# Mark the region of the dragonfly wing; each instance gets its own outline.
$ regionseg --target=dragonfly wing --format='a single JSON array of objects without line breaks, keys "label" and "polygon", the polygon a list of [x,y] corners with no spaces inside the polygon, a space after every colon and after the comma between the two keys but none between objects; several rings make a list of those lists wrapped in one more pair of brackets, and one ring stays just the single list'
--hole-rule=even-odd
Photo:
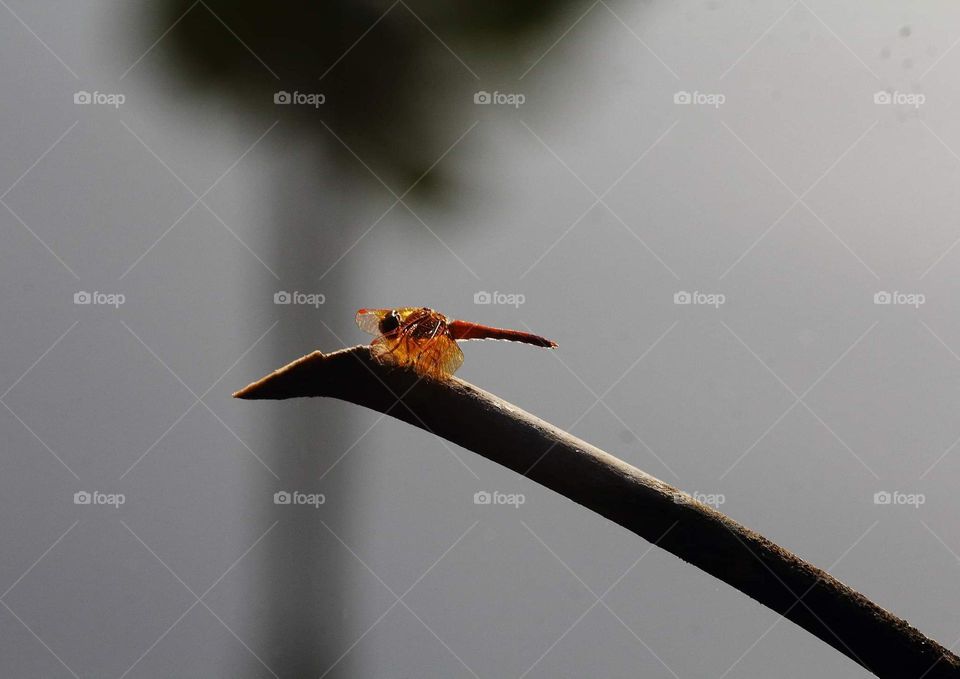
[{"label": "dragonfly wing", "polygon": [[360,309],[356,315],[356,323],[361,330],[371,335],[377,336],[381,334],[379,330],[379,326],[380,320],[390,313],[391,309]]},{"label": "dragonfly wing", "polygon": [[448,346],[443,364],[444,372],[449,375],[453,375],[459,368],[463,364],[464,356],[462,351],[456,342],[448,336],[445,336]]},{"label": "dragonfly wing", "polygon": [[[429,309],[421,307],[404,307],[396,309],[361,309],[356,316],[357,325],[364,331],[375,336],[371,346],[380,360],[395,365],[412,367],[419,374],[436,378],[441,378],[451,375],[462,365],[464,358],[461,350],[449,333],[445,317]],[[400,327],[386,336],[380,332],[380,320],[395,312],[400,318]]]},{"label": "dragonfly wing", "polygon": [[423,343],[420,353],[417,359],[417,372],[435,377],[441,377],[453,375],[457,371],[464,361],[464,355],[455,341],[447,333],[441,333]]}]

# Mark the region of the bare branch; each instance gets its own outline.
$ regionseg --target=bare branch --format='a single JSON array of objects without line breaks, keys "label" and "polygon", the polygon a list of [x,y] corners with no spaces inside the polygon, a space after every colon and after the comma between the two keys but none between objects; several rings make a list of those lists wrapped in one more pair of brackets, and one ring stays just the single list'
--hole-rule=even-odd
[{"label": "bare branch", "polygon": [[355,347],[328,354],[313,352],[235,393],[241,399],[281,399],[311,396],[338,398],[384,413],[431,432],[517,472],[619,524],[744,593],[803,628],[880,677],[903,679],[960,678],[960,658],[824,571],[679,490],[499,398],[461,380],[420,380],[410,371],[378,364],[367,347]]}]

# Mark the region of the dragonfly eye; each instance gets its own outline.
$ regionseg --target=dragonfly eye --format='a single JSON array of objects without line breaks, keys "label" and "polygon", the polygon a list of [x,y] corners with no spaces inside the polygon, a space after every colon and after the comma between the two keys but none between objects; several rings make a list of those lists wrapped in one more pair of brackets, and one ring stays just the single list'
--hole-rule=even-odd
[{"label": "dragonfly eye", "polygon": [[400,316],[394,311],[380,320],[379,325],[379,330],[382,334],[387,335],[395,332],[400,326]]}]

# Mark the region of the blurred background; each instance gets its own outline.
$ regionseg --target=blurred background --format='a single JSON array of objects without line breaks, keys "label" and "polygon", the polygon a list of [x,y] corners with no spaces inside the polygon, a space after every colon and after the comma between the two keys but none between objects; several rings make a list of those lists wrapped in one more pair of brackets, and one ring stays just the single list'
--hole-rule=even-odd
[{"label": "blurred background", "polygon": [[420,430],[337,401],[238,402],[229,393],[302,354],[368,341],[352,324],[358,307],[428,305],[454,317],[533,331],[559,341],[557,353],[500,343],[468,343],[459,375],[700,498],[815,563],[950,647],[960,635],[960,512],[960,313],[954,303],[960,266],[960,9],[952,3],[655,1],[455,4],[430,2],[230,3],[224,0],[42,3],[0,0],[0,126],[4,142],[0,174],[0,426],[3,432],[0,675],[12,677],[864,677],[861,668],[764,607],[567,500]]}]

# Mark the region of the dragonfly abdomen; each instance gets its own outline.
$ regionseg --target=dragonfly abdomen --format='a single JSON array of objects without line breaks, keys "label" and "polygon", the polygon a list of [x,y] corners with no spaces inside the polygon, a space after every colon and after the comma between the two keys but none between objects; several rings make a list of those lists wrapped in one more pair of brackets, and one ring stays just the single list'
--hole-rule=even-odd
[{"label": "dragonfly abdomen", "polygon": [[448,322],[448,328],[452,337],[457,340],[474,340],[489,339],[519,342],[541,347],[553,348],[558,347],[556,343],[543,337],[528,332],[492,327],[465,321],[453,320]]}]

